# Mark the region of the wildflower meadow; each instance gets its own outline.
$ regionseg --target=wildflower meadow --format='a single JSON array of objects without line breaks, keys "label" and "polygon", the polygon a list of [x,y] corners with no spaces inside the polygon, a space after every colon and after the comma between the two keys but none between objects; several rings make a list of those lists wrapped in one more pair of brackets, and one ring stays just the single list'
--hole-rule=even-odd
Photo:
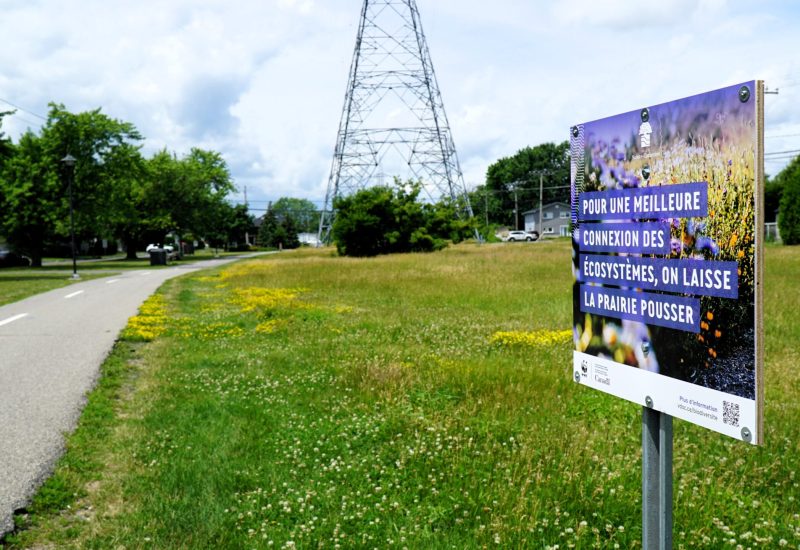
[{"label": "wildflower meadow", "polygon": [[[327,250],[300,250],[170,280],[133,318],[108,362],[61,463],[3,546],[49,548],[636,548],[641,540],[640,407],[572,382],[572,286],[569,239],[524,246],[461,244],[437,253],[392,255],[368,259],[339,258]],[[765,446],[754,447],[676,420],[675,425],[675,548],[800,548],[799,412],[795,343],[800,335],[798,292],[789,292],[800,274],[800,252],[793,248],[767,248],[767,341]]]}]

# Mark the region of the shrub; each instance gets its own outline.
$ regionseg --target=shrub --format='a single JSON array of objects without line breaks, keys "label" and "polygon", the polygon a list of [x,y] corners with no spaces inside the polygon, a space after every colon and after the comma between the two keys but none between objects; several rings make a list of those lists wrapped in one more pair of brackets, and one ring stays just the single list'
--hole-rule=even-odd
[{"label": "shrub", "polygon": [[454,239],[458,237],[460,225],[456,222],[454,211],[445,204],[423,204],[418,200],[422,187],[420,182],[408,182],[403,184],[396,180],[394,187],[378,186],[364,189],[350,196],[339,198],[334,205],[336,216],[332,231],[339,254],[350,256],[374,256],[380,254],[400,252],[427,252],[441,249],[447,246],[447,238]]},{"label": "shrub", "polygon": [[778,178],[783,185],[783,191],[780,203],[780,207],[778,221],[781,238],[784,244],[791,245],[800,244],[800,156],[794,160],[779,174]]}]

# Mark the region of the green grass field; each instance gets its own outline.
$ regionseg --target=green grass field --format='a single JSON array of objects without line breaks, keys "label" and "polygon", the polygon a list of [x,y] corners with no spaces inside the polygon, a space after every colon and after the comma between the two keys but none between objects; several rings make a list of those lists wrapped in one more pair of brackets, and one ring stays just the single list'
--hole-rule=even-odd
[{"label": "green grass field", "polygon": [[[71,279],[72,271],[64,272],[42,271],[28,268],[23,270],[0,270],[0,305],[14,302],[36,294],[67,286],[77,281]],[[109,275],[109,273],[102,274],[95,273],[82,274],[80,280],[88,280]]]},{"label": "green grass field", "polygon": [[[571,279],[569,242],[560,241],[530,245],[459,245],[438,253],[355,259],[335,257],[329,250],[308,250],[272,256],[172,280],[133,318],[108,362],[61,463],[4,545],[10,548],[549,548],[636,548],[641,541],[640,407],[571,382]],[[677,420],[675,424],[674,548],[799,548],[800,540],[798,356],[800,249],[770,246],[766,253],[766,445],[756,448]]]},{"label": "green grass field", "polygon": [[[0,305],[17,301],[33,295],[70,285],[75,282],[71,277],[72,273],[72,267],[71,260],[57,259],[49,259],[49,263],[43,267],[7,268],[0,269]],[[140,258],[136,260],[127,260],[123,257],[117,257],[78,263],[78,272],[82,280],[86,280],[118,274],[123,271],[135,269],[162,269],[167,266],[150,266],[150,259],[140,252]],[[214,251],[210,249],[202,249],[193,255],[185,256],[183,263],[210,260],[215,258]],[[241,254],[233,252],[219,252],[220,257],[234,256]]]}]

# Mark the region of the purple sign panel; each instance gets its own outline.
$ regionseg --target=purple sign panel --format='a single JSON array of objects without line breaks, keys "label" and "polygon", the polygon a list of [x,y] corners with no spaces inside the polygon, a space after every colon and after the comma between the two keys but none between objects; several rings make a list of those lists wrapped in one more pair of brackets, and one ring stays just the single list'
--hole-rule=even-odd
[{"label": "purple sign panel", "polygon": [[[641,106],[630,112],[574,126],[570,128],[574,288],[573,319],[575,380],[644,405],[646,392],[658,410],[758,444],[762,436],[761,336],[760,231],[763,199],[758,192],[763,175],[763,82],[751,81],[667,103]],[[733,411],[737,414],[697,415],[693,410]],[[685,403],[702,403],[702,407],[687,407]]]},{"label": "purple sign panel", "polygon": [[604,224],[594,223],[592,224],[583,224],[578,231],[579,247],[581,251],[592,252],[609,252],[661,254],[668,253],[670,249],[670,238],[669,223],[614,223]]},{"label": "purple sign panel", "polygon": [[635,219],[702,217],[707,216],[707,182],[670,185],[665,187],[644,187],[625,189],[613,189],[605,191],[581,193],[579,199],[578,221],[594,220]]},{"label": "purple sign panel", "polygon": [[738,263],[733,261],[719,261],[675,260],[664,258],[639,257],[633,256],[590,255],[580,254],[579,261],[578,281],[633,288],[729,298],[738,298]]},{"label": "purple sign panel", "polygon": [[582,312],[595,313],[603,315],[612,314],[621,319],[641,322],[691,332],[699,332],[699,299],[668,295],[597,287],[586,285],[581,285],[580,306]]}]

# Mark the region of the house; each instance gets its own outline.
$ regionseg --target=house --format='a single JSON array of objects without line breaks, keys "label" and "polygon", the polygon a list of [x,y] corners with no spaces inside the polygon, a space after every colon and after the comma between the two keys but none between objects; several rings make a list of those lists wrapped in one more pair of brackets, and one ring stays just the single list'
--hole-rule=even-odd
[{"label": "house", "polygon": [[541,210],[541,229],[539,226],[539,218],[540,212],[539,207],[522,213],[524,218],[524,229],[529,232],[536,231],[542,236],[570,236],[570,204],[563,202],[554,202],[543,206]]}]

